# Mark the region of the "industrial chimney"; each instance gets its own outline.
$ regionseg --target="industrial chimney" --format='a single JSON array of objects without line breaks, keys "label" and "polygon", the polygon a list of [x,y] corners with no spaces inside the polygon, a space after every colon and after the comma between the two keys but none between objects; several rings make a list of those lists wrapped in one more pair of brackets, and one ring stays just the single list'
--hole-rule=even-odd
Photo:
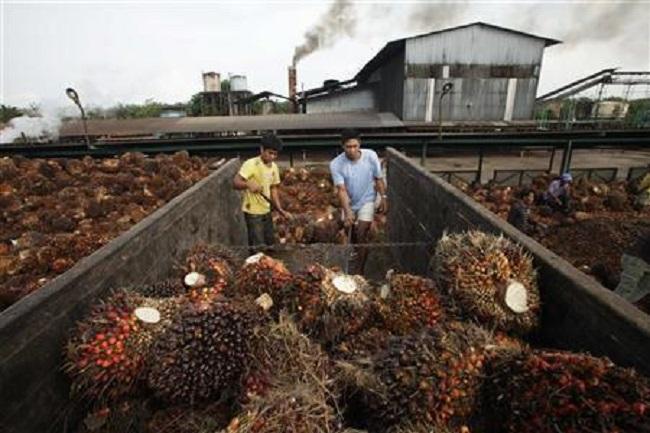
[{"label": "industrial chimney", "polygon": [[297,86],[297,82],[296,69],[294,65],[288,67],[288,94],[291,101],[291,113],[297,113],[297,92],[296,88]]}]

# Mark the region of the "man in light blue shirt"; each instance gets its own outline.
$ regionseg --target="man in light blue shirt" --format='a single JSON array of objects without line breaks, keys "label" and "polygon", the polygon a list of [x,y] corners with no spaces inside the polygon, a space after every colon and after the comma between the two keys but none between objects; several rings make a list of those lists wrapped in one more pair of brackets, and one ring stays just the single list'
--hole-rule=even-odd
[{"label": "man in light blue shirt", "polygon": [[[382,213],[387,210],[386,187],[378,156],[373,150],[360,148],[361,144],[359,133],[355,130],[344,130],[341,139],[344,152],[339,155],[330,162],[330,170],[343,212],[343,218],[346,229],[354,226],[352,242],[364,244],[368,242],[368,233],[376,211]],[[359,272],[363,274],[367,253],[367,248],[360,248],[358,260]]]}]

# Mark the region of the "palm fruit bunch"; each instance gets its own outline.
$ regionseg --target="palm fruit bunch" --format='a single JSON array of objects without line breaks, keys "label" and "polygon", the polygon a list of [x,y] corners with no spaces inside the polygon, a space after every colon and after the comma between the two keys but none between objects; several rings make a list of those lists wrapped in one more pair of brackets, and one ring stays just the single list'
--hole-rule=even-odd
[{"label": "palm fruit bunch", "polygon": [[212,284],[217,280],[224,280],[227,282],[231,281],[234,276],[235,270],[241,266],[241,261],[235,253],[223,245],[213,244],[198,243],[191,248],[186,257],[184,269],[185,273],[196,272],[206,276],[208,286]]},{"label": "palm fruit bunch", "polygon": [[286,285],[291,281],[292,275],[282,262],[274,259],[262,253],[259,253],[247,258],[244,264],[236,275],[234,284],[232,287],[232,293],[227,293],[234,296],[241,295],[248,295],[256,297],[264,293],[268,293],[273,299],[279,299]]},{"label": "palm fruit bunch", "polygon": [[157,338],[153,345],[151,354],[152,364],[147,377],[148,384],[157,397],[169,402],[182,402],[187,403],[221,397],[238,383],[244,362],[248,358],[251,334],[260,316],[253,303],[222,298],[209,303],[188,302],[183,305],[169,328]]},{"label": "palm fruit bunch", "polygon": [[391,336],[384,328],[374,327],[370,327],[359,332],[345,337],[328,352],[333,359],[340,360],[354,360],[371,357],[377,354],[385,349]]},{"label": "palm fruit bunch", "polygon": [[318,264],[308,266],[294,277],[285,290],[285,298],[293,300],[293,304],[289,306],[289,310],[296,314],[300,329],[322,344],[331,344],[346,336],[355,334],[366,327],[374,312],[368,295],[369,285],[362,277],[357,275],[353,276],[334,271]]},{"label": "palm fruit bunch", "polygon": [[285,286],[281,297],[285,306],[290,313],[294,314],[300,324],[304,323],[309,326],[315,322],[316,318],[322,314],[325,305],[322,300],[321,285],[326,275],[326,268],[318,264],[311,264],[306,267],[292,276],[291,282]]},{"label": "palm fruit bunch", "polygon": [[386,290],[386,296],[378,302],[378,308],[385,329],[391,333],[398,335],[403,335],[420,330],[421,328],[433,326],[445,319],[447,308],[433,280],[428,279],[413,275],[389,273],[386,286],[382,289]]},{"label": "palm fruit bunch", "polygon": [[468,424],[474,414],[484,363],[489,356],[509,348],[503,347],[488,333],[478,326],[455,322],[424,329],[418,333],[391,339],[386,350],[374,359],[371,373],[376,377],[378,383],[363,391],[370,411],[371,424],[379,430],[407,421],[418,423],[436,424],[457,428]]},{"label": "palm fruit bunch", "polygon": [[124,290],[118,290],[105,301],[95,306],[87,318],[79,323],[66,346],[66,361],[64,369],[73,379],[72,392],[95,399],[105,398],[112,399],[128,394],[133,391],[145,365],[149,346],[157,333],[170,323],[170,316],[173,316],[176,304],[173,300],[162,301],[147,299],[140,295]]},{"label": "palm fruit bunch", "polygon": [[432,265],[434,273],[442,289],[447,291],[465,314],[492,328],[523,334],[532,331],[539,323],[540,300],[536,276],[531,256],[524,251],[522,247],[503,237],[478,231],[469,231],[464,233],[444,234],[437,245]]},{"label": "palm fruit bunch", "polygon": [[556,351],[528,351],[513,352],[511,356],[497,357],[487,363],[486,370],[487,377],[483,387],[482,403],[487,431],[495,432],[540,433],[554,433],[560,431],[567,433],[590,432],[650,432],[650,380],[631,369],[627,369],[614,365],[610,360],[587,355]]},{"label": "palm fruit bunch", "polygon": [[149,284],[136,286],[132,290],[148,298],[169,298],[184,295],[187,290],[181,277],[171,277]]}]

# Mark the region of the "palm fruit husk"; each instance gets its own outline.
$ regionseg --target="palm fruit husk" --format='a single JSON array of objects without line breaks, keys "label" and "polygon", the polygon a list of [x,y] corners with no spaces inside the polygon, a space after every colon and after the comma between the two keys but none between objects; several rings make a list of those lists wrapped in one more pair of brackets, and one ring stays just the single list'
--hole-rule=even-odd
[{"label": "palm fruit husk", "polygon": [[233,279],[235,272],[242,265],[242,261],[235,252],[223,245],[217,244],[212,244],[198,243],[191,248],[188,253],[185,262],[184,271],[186,274],[192,272],[197,272],[206,276],[208,285],[217,280],[224,280],[229,282]]},{"label": "palm fruit husk", "polygon": [[149,386],[157,397],[168,402],[191,403],[220,397],[228,394],[239,381],[244,362],[248,357],[250,346],[250,340],[254,327],[261,316],[252,302],[221,298],[210,303],[190,302],[185,303],[175,318],[173,324],[155,341],[150,358],[155,361],[149,370],[147,380]]},{"label": "palm fruit husk", "polygon": [[140,433],[144,424],[150,413],[150,408],[147,400],[127,398],[115,402],[96,404],[90,409],[79,426],[78,433]]},{"label": "palm fruit husk", "polygon": [[617,366],[608,359],[567,352],[535,350],[514,352],[507,356],[494,358],[486,363],[486,379],[482,389],[482,402],[486,431],[497,432],[539,433],[572,432],[636,432],[641,433],[650,431],[650,380],[633,370]]},{"label": "palm fruit husk", "polygon": [[362,389],[369,409],[370,424],[379,431],[404,422],[435,424],[456,428],[470,424],[473,418],[484,364],[487,358],[503,351],[519,350],[517,344],[502,344],[489,333],[476,325],[457,322],[450,322],[426,329],[418,333],[391,339],[387,349],[376,357],[371,364],[370,378],[374,377],[375,381],[364,378],[366,389]]},{"label": "palm fruit husk", "polygon": [[[315,381],[322,384],[329,382],[330,370],[330,364],[328,358],[319,345],[315,343],[300,331],[295,323],[286,312],[282,312],[279,316],[277,321],[271,321],[255,330],[250,360],[247,365],[247,373],[244,377],[245,382],[248,376],[262,378],[262,382],[266,382],[267,388],[304,382]],[[246,386],[243,391],[247,391]]]},{"label": "palm fruit husk", "polygon": [[241,414],[234,418],[222,433],[283,433],[290,432],[299,433],[330,432],[335,431],[340,422],[337,412],[333,406],[328,403],[330,396],[327,389],[312,382],[305,383],[301,382],[288,386],[280,386],[271,388],[265,397],[254,399],[243,407]]},{"label": "palm fruit husk", "polygon": [[470,429],[466,426],[462,426],[459,428],[450,428],[444,425],[436,424],[407,422],[391,427],[386,433],[471,433]]},{"label": "palm fruit husk", "polygon": [[226,293],[230,295],[236,296],[240,295],[256,297],[264,293],[268,293],[274,300],[280,298],[286,285],[291,281],[292,275],[282,262],[274,259],[262,253],[259,253],[247,258],[244,264],[236,275],[234,285]]},{"label": "palm fruit husk", "polygon": [[441,288],[447,292],[460,307],[465,314],[489,327],[524,335],[533,330],[539,324],[540,300],[536,272],[533,267],[532,258],[522,247],[504,237],[477,231],[469,231],[464,233],[444,234],[438,243],[433,261],[433,270]]},{"label": "palm fruit husk", "polygon": [[231,419],[233,414],[231,406],[227,403],[223,402],[211,402],[200,405],[189,406],[185,405],[173,406],[160,409],[154,413],[149,420],[145,423],[144,428],[138,431],[144,433],[158,433],[162,432],[179,433],[193,433],[216,432],[226,427]]},{"label": "palm fruit husk", "polygon": [[[150,299],[126,290],[117,290],[105,301],[100,302],[83,321],[79,322],[66,346],[66,362],[63,369],[72,377],[72,394],[99,400],[110,400],[127,395],[135,390],[146,364],[148,352],[152,341],[169,325],[177,307],[177,300],[172,298],[165,300]],[[158,317],[151,319],[151,313]]]},{"label": "palm fruit husk", "polygon": [[[320,347],[299,331],[297,326],[286,313],[281,313],[277,322],[271,322],[256,331],[254,347],[243,385],[240,399],[243,403],[241,414],[232,420],[228,432],[281,432],[292,431],[299,432],[332,431],[338,419],[333,398],[334,392],[329,359]],[[255,384],[255,389],[248,386],[251,382]]]},{"label": "palm fruit husk", "polygon": [[403,335],[418,331],[424,327],[431,327],[446,319],[449,307],[445,305],[445,301],[438,290],[433,280],[409,274],[388,273],[387,283],[382,289],[382,296],[377,304],[384,328],[389,332],[396,335]]}]

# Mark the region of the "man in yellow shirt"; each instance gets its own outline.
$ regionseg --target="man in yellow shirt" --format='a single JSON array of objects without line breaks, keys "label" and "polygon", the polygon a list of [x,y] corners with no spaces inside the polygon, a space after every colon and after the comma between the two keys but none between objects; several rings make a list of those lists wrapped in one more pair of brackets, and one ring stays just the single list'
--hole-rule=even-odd
[{"label": "man in yellow shirt", "polygon": [[263,245],[271,246],[274,242],[274,229],[271,214],[272,208],[287,219],[291,215],[283,209],[280,202],[277,188],[280,183],[280,177],[278,168],[275,162],[282,147],[282,140],[274,134],[264,134],[261,140],[260,155],[245,161],[233,181],[235,189],[244,191],[243,196],[242,210],[245,218],[248,234],[248,243],[252,250]]}]

